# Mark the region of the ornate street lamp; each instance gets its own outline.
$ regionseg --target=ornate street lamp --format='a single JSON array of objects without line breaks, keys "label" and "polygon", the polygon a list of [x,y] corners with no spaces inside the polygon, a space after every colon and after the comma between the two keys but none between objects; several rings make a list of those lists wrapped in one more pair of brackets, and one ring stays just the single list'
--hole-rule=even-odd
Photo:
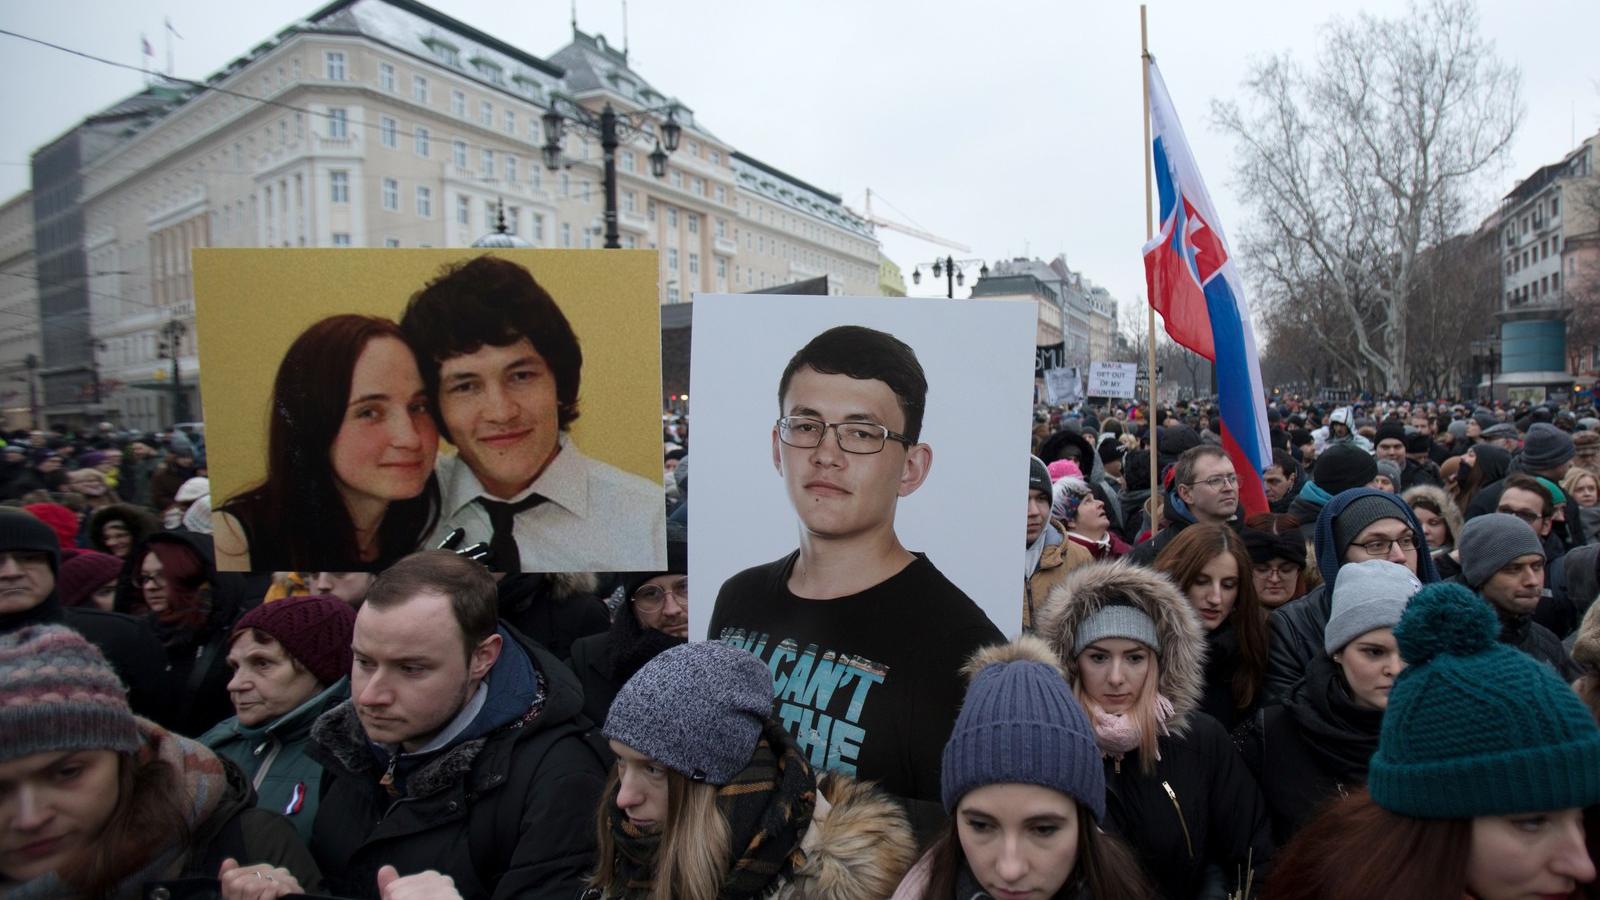
[{"label": "ornate street lamp", "polygon": [[544,165],[553,172],[561,166],[561,140],[564,128],[580,129],[599,138],[603,152],[603,178],[605,209],[605,247],[613,250],[621,247],[618,223],[617,182],[615,163],[616,150],[622,142],[649,132],[647,125],[663,114],[667,117],[660,127],[661,136],[649,158],[652,175],[659,180],[667,174],[667,156],[676,150],[681,138],[682,128],[675,118],[680,106],[675,103],[619,114],[608,101],[598,114],[565,96],[553,94],[549,110],[540,117],[545,143],[541,149]]},{"label": "ornate street lamp", "polygon": [[[970,259],[956,260],[950,256],[942,258],[936,258],[931,264],[932,277],[936,279],[943,277],[947,282],[947,297],[953,299],[953,290],[956,285],[964,285],[964,268],[979,264],[979,278],[988,277],[989,272],[986,262],[980,259]],[[912,280],[914,285],[919,285],[921,280],[920,266],[928,263],[923,263],[913,267]]]}]

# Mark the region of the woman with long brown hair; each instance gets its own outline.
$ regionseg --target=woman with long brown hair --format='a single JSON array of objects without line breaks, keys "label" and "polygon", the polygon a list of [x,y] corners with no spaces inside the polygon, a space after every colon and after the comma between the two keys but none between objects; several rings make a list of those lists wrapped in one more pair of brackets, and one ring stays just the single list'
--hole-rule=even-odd
[{"label": "woman with long brown hair", "polygon": [[585,897],[639,900],[714,900],[719,897],[786,898],[824,896],[841,900],[878,900],[889,895],[915,858],[915,842],[902,809],[878,789],[832,773],[817,778],[806,756],[772,714],[774,696],[771,671],[752,654],[717,642],[694,642],[667,649],[637,671],[613,700],[602,731],[618,761],[597,813],[598,864]]},{"label": "woman with long brown hair", "polygon": [[217,558],[224,570],[375,571],[418,549],[438,514],[438,486],[433,474],[439,436],[415,356],[395,323],[380,317],[346,314],[328,317],[311,325],[289,347],[275,377],[268,433],[266,478],[255,487],[227,499],[214,514]]},{"label": "woman with long brown hair", "polygon": [[1103,769],[1093,731],[1075,698],[1049,645],[1027,634],[1012,644],[981,650],[965,668],[971,682],[942,759],[942,799],[952,821],[896,890],[892,900],[967,900],[972,897],[1083,898],[1090,900],[1144,900],[1152,890],[1133,856],[1119,840],[1098,830],[1107,805]]},{"label": "woman with long brown hair", "polygon": [[1242,888],[1251,868],[1265,866],[1272,851],[1266,812],[1259,790],[1236,753],[1226,729],[1198,708],[1204,688],[1205,638],[1197,613],[1168,578],[1150,569],[1121,561],[1082,567],[1051,592],[1041,610],[1038,635],[1049,642],[1093,728],[1106,780],[1106,826],[1129,843],[1160,896],[1176,898],[1200,896],[1211,873],[1220,872],[1229,890]]},{"label": "woman with long brown hair", "polygon": [[1600,730],[1582,702],[1548,667],[1498,640],[1499,622],[1487,603],[1460,585],[1444,583],[1427,586],[1410,600],[1394,633],[1407,667],[1393,684],[1366,790],[1352,793],[1305,826],[1280,853],[1263,896],[1272,900],[1353,900],[1378,896],[1426,900],[1498,900],[1527,897],[1600,898],[1595,882],[1600,819]]},{"label": "woman with long brown hair", "polygon": [[118,898],[194,896],[201,878],[208,894],[233,899],[315,891],[321,881],[317,866],[290,824],[278,814],[254,806],[251,786],[238,769],[195,742],[132,715],[121,684],[100,653],[73,630],[57,626],[29,626],[0,636],[0,894],[9,898],[61,897]]},{"label": "woman with long brown hair", "polygon": [[1255,590],[1252,561],[1240,536],[1224,525],[1208,524],[1186,527],[1158,554],[1153,567],[1170,577],[1194,608],[1206,633],[1207,653],[1204,694],[1199,708],[1231,730],[1238,722],[1251,716],[1261,701],[1268,660],[1268,634],[1265,615]]}]

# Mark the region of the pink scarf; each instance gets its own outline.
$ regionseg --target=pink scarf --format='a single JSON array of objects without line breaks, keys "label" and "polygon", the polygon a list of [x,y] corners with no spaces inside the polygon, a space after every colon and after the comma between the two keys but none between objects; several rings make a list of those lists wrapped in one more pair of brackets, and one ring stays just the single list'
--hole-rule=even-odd
[{"label": "pink scarf", "polygon": [[[1085,702],[1096,734],[1097,744],[1105,755],[1112,756],[1119,760],[1127,753],[1138,748],[1141,740],[1140,731],[1133,717],[1125,713],[1113,714],[1107,713],[1091,700]],[[1158,693],[1156,699],[1156,721],[1162,735],[1168,734],[1166,724],[1175,709],[1166,697]],[[1155,758],[1160,759],[1158,751]]]}]

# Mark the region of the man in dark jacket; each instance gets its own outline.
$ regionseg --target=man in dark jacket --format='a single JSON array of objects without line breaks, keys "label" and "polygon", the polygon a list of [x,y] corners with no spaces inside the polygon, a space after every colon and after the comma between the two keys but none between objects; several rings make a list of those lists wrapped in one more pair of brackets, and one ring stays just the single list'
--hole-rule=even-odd
[{"label": "man in dark jacket", "polygon": [[575,640],[571,646],[570,667],[582,683],[585,713],[592,722],[603,723],[614,697],[625,682],[649,661],[667,649],[687,640],[689,607],[687,568],[687,543],[681,531],[668,524],[668,565],[666,571],[629,573],[624,580],[625,597],[608,630]]},{"label": "man in dark jacket", "polygon": [[[1513,458],[1507,476],[1520,473],[1541,476],[1559,484],[1570,468],[1576,452],[1572,436],[1548,423],[1534,423],[1528,430],[1521,452]],[[1465,519],[1497,512],[1501,494],[1505,487],[1505,479],[1486,485],[1476,494],[1464,512]],[[1567,499],[1566,521],[1568,526],[1558,535],[1569,547],[1582,545],[1581,510],[1574,497]]]},{"label": "man in dark jacket", "polygon": [[1501,623],[1500,640],[1551,666],[1564,681],[1569,683],[1581,675],[1558,638],[1545,627],[1533,621],[1533,614],[1543,596],[1545,559],[1544,548],[1538,536],[1524,519],[1505,513],[1492,513],[1469,520],[1464,526],[1458,540],[1462,569],[1459,580],[1492,605]]},{"label": "man in dark jacket", "polygon": [[1272,612],[1269,618],[1270,639],[1264,705],[1281,702],[1304,673],[1309,662],[1323,649],[1324,632],[1331,610],[1332,591],[1342,565],[1374,559],[1384,559],[1407,566],[1425,585],[1439,580],[1423,530],[1409,506],[1397,496],[1370,488],[1356,488],[1340,493],[1324,505],[1315,525],[1315,554],[1324,584]]},{"label": "man in dark jacket", "polygon": [[91,607],[63,608],[56,593],[61,548],[56,535],[43,521],[21,510],[0,509],[0,632],[10,632],[27,625],[60,624],[76,630],[101,650],[129,691],[129,702],[135,713],[166,725],[172,720],[165,658],[162,647],[150,627],[140,619]]},{"label": "man in dark jacket", "polygon": [[404,558],[379,575],[357,617],[352,644],[351,699],[320,717],[312,729],[312,756],[324,765],[324,793],[310,841],[331,895],[375,898],[378,869],[390,863],[404,876],[432,869],[452,878],[457,891],[466,898],[571,898],[581,893],[596,853],[593,817],[606,779],[598,747],[584,736],[592,725],[582,714],[582,692],[574,676],[547,651],[496,621],[496,585],[486,568],[448,551],[427,551]]},{"label": "man in dark jacket", "polygon": [[1167,496],[1166,516],[1168,523],[1167,527],[1135,548],[1130,556],[1132,561],[1141,565],[1151,565],[1162,549],[1183,529],[1196,522],[1208,524],[1232,524],[1239,507],[1239,482],[1233,463],[1221,446],[1203,444],[1185,451],[1178,459],[1174,471],[1174,486]]}]

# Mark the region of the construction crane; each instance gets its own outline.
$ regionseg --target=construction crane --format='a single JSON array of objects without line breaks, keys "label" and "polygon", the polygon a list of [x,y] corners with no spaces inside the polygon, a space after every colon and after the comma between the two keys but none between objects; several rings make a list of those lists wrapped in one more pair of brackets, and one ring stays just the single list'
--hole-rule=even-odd
[{"label": "construction crane", "polygon": [[876,226],[889,229],[931,243],[966,253],[971,252],[970,246],[941,237],[921,229],[876,216],[872,210],[872,191],[868,187],[866,190],[864,219]]}]

